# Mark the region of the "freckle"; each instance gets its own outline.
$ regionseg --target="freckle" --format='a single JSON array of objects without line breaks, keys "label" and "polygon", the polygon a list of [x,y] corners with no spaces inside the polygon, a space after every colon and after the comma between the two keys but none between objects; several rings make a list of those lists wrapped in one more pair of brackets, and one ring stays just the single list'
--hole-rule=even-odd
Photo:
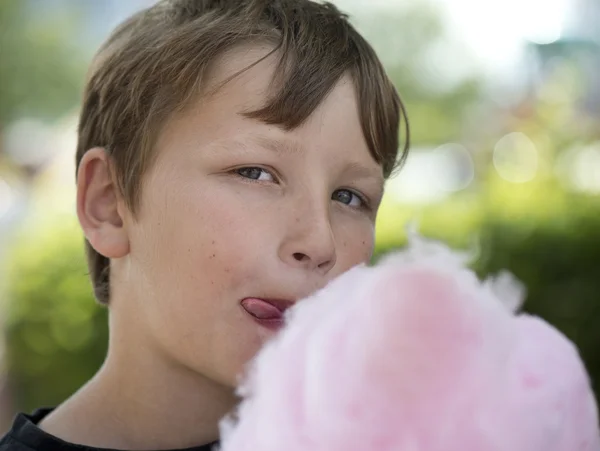
[{"label": "freckle", "polygon": [[214,239],[212,242],[213,246],[215,243]]}]

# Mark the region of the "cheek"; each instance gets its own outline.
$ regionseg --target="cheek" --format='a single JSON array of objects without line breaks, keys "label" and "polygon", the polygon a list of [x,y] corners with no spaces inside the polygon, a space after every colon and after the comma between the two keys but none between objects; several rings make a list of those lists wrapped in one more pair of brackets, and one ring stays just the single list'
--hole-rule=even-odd
[{"label": "cheek", "polygon": [[273,225],[278,223],[269,216],[269,210],[261,210],[260,214],[247,202],[233,190],[224,189],[218,185],[206,183],[177,190],[164,194],[163,210],[156,204],[155,227],[153,238],[162,257],[162,264],[169,266],[168,271],[172,273],[179,273],[178,282],[185,282],[181,278],[187,274],[187,283],[177,289],[200,290],[209,290],[215,295],[222,290],[234,288],[253,279],[268,242],[265,237],[271,236]]},{"label": "cheek", "polygon": [[371,258],[374,248],[374,225],[369,221],[357,221],[349,225],[345,223],[344,227],[340,227],[336,237],[337,248],[337,265],[341,272],[345,271],[358,264],[368,262]]}]

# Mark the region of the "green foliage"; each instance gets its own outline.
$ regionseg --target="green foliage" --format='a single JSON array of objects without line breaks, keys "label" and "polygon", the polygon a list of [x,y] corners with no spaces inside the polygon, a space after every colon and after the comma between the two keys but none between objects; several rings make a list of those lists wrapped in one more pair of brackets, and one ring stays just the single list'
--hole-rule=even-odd
[{"label": "green foliage", "polygon": [[107,324],[106,311],[95,303],[88,278],[81,234],[71,217],[64,222],[44,223],[44,228],[28,228],[23,230],[15,245],[9,270],[9,303],[6,307],[7,362],[10,378],[15,390],[20,409],[30,410],[45,405],[55,405],[63,400],[92,376],[103,360],[107,345]]},{"label": "green foliage", "polygon": [[72,109],[77,103],[83,79],[83,68],[81,53],[74,45],[78,42],[73,39],[76,20],[68,15],[62,10],[33,17],[26,16],[27,2],[19,0],[2,0],[0,5],[0,53],[2,60],[0,67],[0,129],[9,122],[21,117],[54,118]]}]

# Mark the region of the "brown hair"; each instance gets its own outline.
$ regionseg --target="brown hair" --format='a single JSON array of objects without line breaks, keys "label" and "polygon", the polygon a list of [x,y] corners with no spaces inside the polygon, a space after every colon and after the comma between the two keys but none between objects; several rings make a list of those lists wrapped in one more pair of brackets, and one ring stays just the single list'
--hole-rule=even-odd
[{"label": "brown hair", "polygon": [[[78,132],[77,168],[86,150],[102,146],[110,157],[118,187],[131,211],[135,214],[139,201],[142,177],[153,160],[152,147],[157,134],[170,115],[188,105],[198,91],[210,65],[226,51],[247,41],[272,43],[279,57],[277,92],[258,110],[247,114],[251,117],[292,130],[307,119],[344,74],[350,74],[356,89],[363,132],[372,156],[382,167],[386,178],[405,160],[408,147],[408,124],[402,103],[373,49],[350,24],[347,17],[330,3],[317,3],[311,0],[164,0],[134,15],[114,30],[93,61],[85,91]],[[102,303],[108,303],[110,262],[86,243],[89,268],[96,298]],[[400,118],[406,123],[405,146],[398,159]]]}]

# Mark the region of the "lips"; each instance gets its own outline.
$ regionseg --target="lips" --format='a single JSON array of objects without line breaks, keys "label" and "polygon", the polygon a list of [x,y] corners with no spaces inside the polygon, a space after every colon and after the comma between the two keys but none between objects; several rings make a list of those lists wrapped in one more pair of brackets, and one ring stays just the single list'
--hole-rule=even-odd
[{"label": "lips", "polygon": [[292,301],[276,299],[250,298],[246,298],[241,301],[242,308],[256,321],[265,327],[277,329],[284,325],[284,314],[287,309],[293,305]]}]

